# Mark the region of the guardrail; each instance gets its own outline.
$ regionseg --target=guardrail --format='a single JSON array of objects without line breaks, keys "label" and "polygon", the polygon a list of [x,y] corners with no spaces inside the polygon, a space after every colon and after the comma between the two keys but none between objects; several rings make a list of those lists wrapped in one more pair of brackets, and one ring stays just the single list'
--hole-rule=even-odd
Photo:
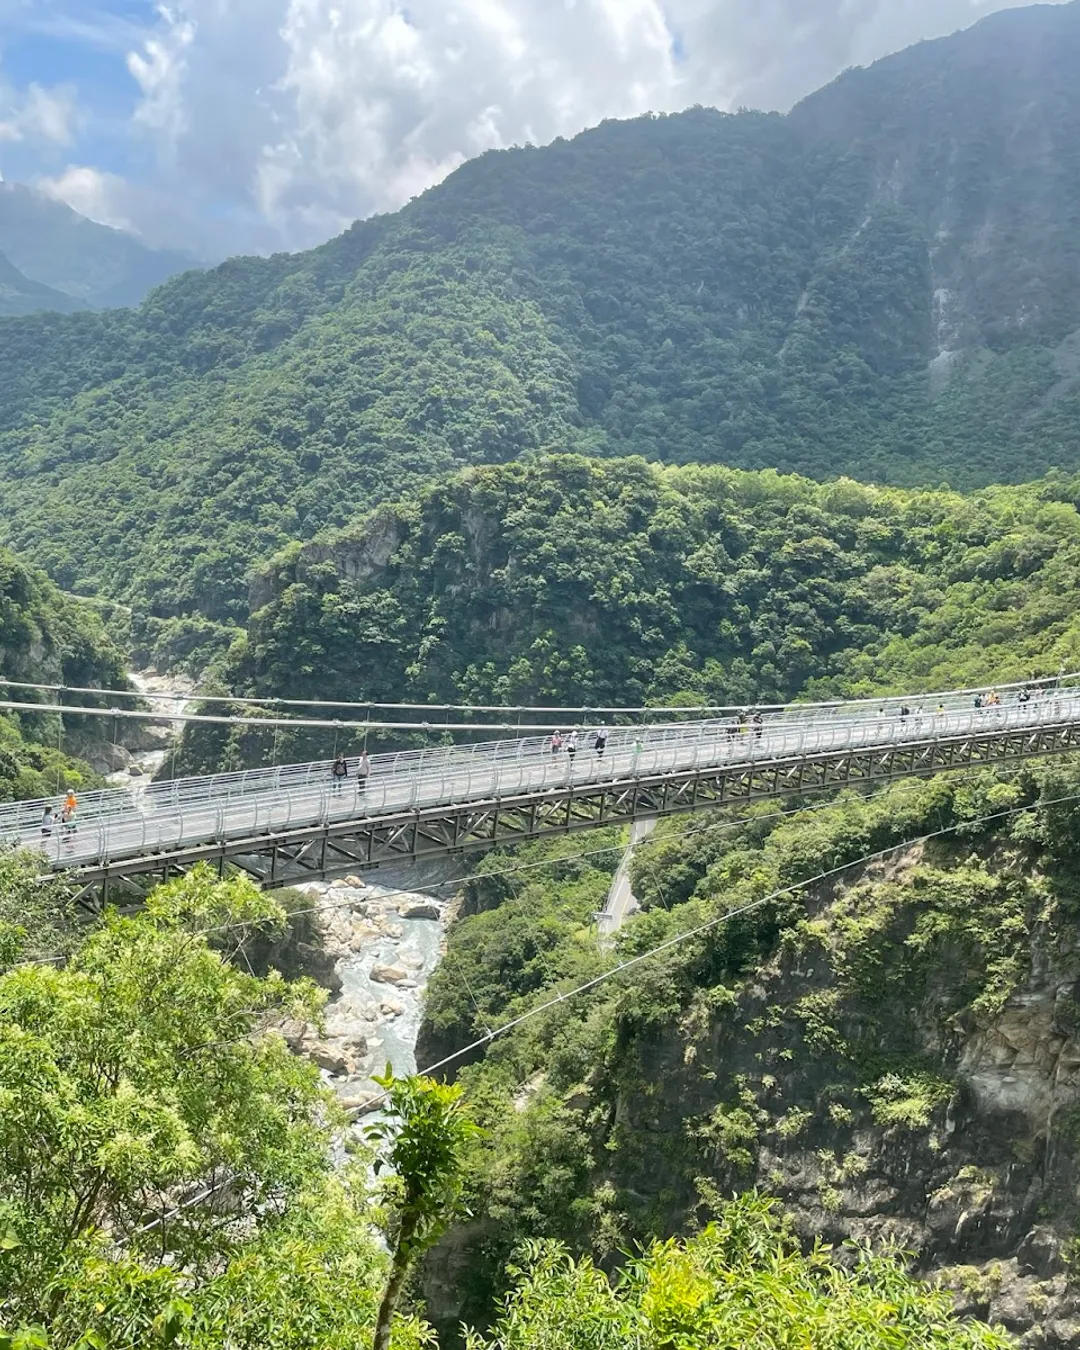
[{"label": "guardrail", "polygon": [[907,716],[884,704],[882,713],[840,706],[807,720],[798,704],[755,722],[745,719],[713,719],[645,728],[610,727],[604,755],[597,755],[590,738],[582,738],[573,762],[564,748],[555,756],[546,736],[372,756],[370,775],[361,789],[352,763],[351,776],[339,786],[331,779],[329,761],[210,776],[151,785],[137,797],[122,788],[81,797],[74,831],[56,822],[49,837],[40,833],[45,802],[11,804],[0,809],[0,841],[41,849],[57,867],[99,864],[175,848],[239,839],[283,830],[441,806],[542,793],[567,785],[669,775],[712,766],[751,766],[763,762],[1054,725],[1080,722],[1080,689],[1070,687],[980,710],[958,698],[911,700]]}]

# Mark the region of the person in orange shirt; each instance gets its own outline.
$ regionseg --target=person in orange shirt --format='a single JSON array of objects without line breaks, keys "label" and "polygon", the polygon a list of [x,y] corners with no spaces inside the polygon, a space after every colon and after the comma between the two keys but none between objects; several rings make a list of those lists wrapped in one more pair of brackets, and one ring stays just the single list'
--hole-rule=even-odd
[{"label": "person in orange shirt", "polygon": [[76,821],[77,799],[73,789],[69,788],[63,803],[61,813],[62,830],[65,841],[70,848],[72,844],[74,835],[77,829]]}]

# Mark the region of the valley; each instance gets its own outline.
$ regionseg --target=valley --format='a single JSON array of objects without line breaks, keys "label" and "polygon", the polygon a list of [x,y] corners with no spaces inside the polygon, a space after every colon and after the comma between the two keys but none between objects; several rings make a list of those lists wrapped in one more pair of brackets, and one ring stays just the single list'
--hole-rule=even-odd
[{"label": "valley", "polygon": [[[0,186],[0,1350],[737,1350],[1080,1350],[1080,2],[1017,6],[842,75],[782,113],[702,107],[603,121],[572,137],[450,156],[438,184],[304,252],[232,258],[212,268],[71,212],[42,187]],[[203,38],[169,11],[178,81]],[[165,46],[126,67],[140,85],[166,69]],[[0,120],[0,143],[29,154],[23,122]]]}]

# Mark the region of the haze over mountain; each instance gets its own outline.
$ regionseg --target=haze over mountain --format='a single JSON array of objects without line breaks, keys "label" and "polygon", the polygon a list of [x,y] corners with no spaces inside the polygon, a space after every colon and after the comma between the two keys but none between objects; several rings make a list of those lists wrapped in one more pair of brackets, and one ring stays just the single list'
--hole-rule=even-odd
[{"label": "haze over mountain", "polygon": [[20,184],[0,183],[0,251],[31,284],[45,289],[10,298],[6,289],[0,291],[0,315],[26,314],[35,309],[53,309],[67,312],[81,308],[99,309],[140,304],[149,291],[172,276],[195,266],[195,260],[181,254],[147,248],[134,235],[96,223],[42,192]]},{"label": "haze over mountain", "polygon": [[62,313],[71,313],[86,307],[73,297],[39,282],[32,281],[15,267],[6,256],[0,253],[0,314],[6,317],[25,315],[51,310]]},{"label": "haze over mountain", "polygon": [[1080,5],[1020,9],[844,76],[785,116],[704,111],[604,125],[569,142],[484,155],[395,215],[373,218],[310,254],[234,260],[211,272],[173,278],[137,311],[28,319],[0,324],[0,470],[5,498],[4,533],[70,588],[108,591],[155,615],[243,619],[249,567],[292,537],[305,538],[438,472],[552,449],[795,470],[821,478],[844,474],[902,484],[1013,481],[1080,466],[1080,86]]}]

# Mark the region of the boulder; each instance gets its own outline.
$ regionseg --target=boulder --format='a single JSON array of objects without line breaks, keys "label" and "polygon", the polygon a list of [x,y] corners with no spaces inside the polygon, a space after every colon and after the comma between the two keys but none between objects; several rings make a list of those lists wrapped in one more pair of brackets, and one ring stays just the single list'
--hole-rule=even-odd
[{"label": "boulder", "polygon": [[350,875],[345,877],[341,885],[353,889],[367,889],[367,883],[360,878],[354,875]]},{"label": "boulder", "polygon": [[355,1072],[355,1065],[342,1048],[332,1046],[325,1042],[317,1041],[307,1047],[307,1055],[318,1067],[325,1070],[334,1076],[347,1076]]},{"label": "boulder", "polygon": [[397,985],[401,985],[409,980],[409,972],[403,966],[380,964],[376,964],[372,969],[371,978],[374,982]]},{"label": "boulder", "polygon": [[380,1003],[379,1010],[382,1015],[387,1018],[394,1018],[403,1015],[405,1011],[404,1005],[397,1001],[391,1000],[387,1000]]},{"label": "boulder", "polygon": [[1016,1255],[1020,1271],[1023,1275],[1035,1275],[1044,1279],[1056,1274],[1061,1267],[1060,1254],[1060,1242],[1052,1230],[1043,1226],[1036,1226],[1027,1233],[1017,1248]]},{"label": "boulder", "polygon": [[353,1093],[339,1096],[340,1105],[347,1111],[356,1116],[362,1116],[378,1110],[382,1103],[382,1099],[377,1093],[371,1092]]},{"label": "boulder", "polygon": [[354,925],[348,946],[351,953],[358,954],[375,938],[379,936],[378,930],[365,922],[361,921]]},{"label": "boulder", "polygon": [[434,902],[417,902],[401,907],[398,911],[400,917],[406,920],[437,920],[441,918],[441,910]]},{"label": "boulder", "polygon": [[277,1028],[291,1050],[297,1052],[301,1050],[307,1035],[310,1029],[308,1024],[295,1019],[285,1019]]}]

